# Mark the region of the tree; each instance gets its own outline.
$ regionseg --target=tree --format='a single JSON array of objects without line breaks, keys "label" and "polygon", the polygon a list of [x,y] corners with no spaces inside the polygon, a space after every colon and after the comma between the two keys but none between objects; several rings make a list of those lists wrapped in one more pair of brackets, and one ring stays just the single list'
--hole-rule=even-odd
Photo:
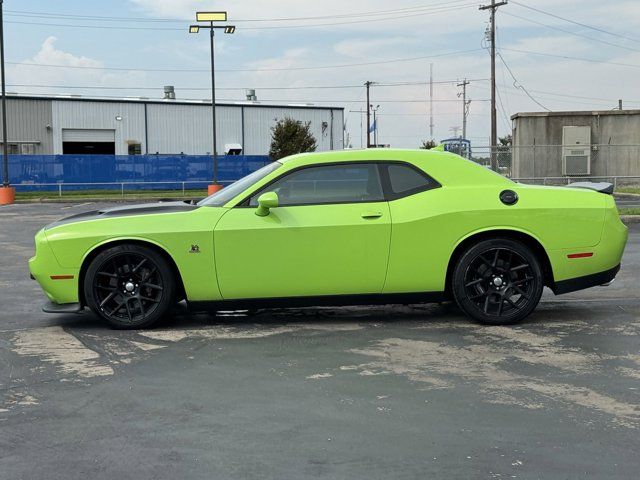
[{"label": "tree", "polygon": [[315,151],[317,146],[316,141],[310,130],[311,122],[304,122],[290,118],[285,118],[278,121],[271,129],[271,137],[272,139],[269,154],[270,158],[275,161],[284,157],[305,152],[311,152]]},{"label": "tree", "polygon": [[512,136],[513,135],[509,134],[503,137],[499,137],[498,141],[500,146],[511,146],[512,144]]},{"label": "tree", "polygon": [[422,149],[426,149],[427,150],[435,148],[437,145],[435,141],[433,140],[423,140],[421,146],[418,148]]},{"label": "tree", "polygon": [[505,174],[509,175],[510,173],[512,161],[512,135],[510,134],[503,137],[499,137],[498,141],[497,150],[497,155],[498,171]]}]

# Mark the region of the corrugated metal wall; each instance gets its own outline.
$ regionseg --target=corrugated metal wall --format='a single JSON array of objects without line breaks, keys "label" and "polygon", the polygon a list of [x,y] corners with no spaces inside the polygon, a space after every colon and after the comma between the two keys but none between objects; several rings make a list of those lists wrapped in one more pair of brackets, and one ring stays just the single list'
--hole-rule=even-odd
[{"label": "corrugated metal wall", "polygon": [[[212,122],[210,105],[158,104],[149,103],[147,107],[149,153],[171,154],[182,153],[192,155],[210,154],[212,149]],[[233,106],[216,106],[216,117],[217,149],[218,153],[224,153],[224,145],[230,143],[242,143],[242,131],[241,108]]]},{"label": "corrugated metal wall", "polygon": [[[127,155],[129,143],[140,143],[142,153],[205,155],[211,153],[211,106],[206,104],[186,104],[182,103],[96,101],[81,99],[37,99],[15,98],[9,100],[9,140],[41,142],[35,152],[39,154],[63,154],[63,129],[113,130],[115,134],[115,155]],[[247,155],[268,155],[271,139],[271,127],[280,119],[287,117],[311,123],[311,130],[317,141],[317,152],[343,148],[343,109],[266,106],[237,104],[239,105],[217,105],[217,152],[224,155],[226,144],[237,143],[243,145],[243,153]]]},{"label": "corrugated metal wall", "polygon": [[[51,100],[53,128],[53,154],[62,154],[62,129],[106,129],[115,130],[115,155],[127,155],[129,142],[141,143],[143,153],[145,149],[145,136],[144,105],[140,104],[123,102],[123,103],[79,101],[67,100]],[[121,116],[121,121],[115,118]]]},{"label": "corrugated metal wall", "polygon": [[342,110],[278,107],[260,107],[244,106],[245,138],[245,153],[250,154],[261,154],[268,153],[271,141],[271,128],[278,120],[288,117],[305,122],[311,122],[310,129],[317,141],[317,151],[324,151],[343,148],[343,137],[342,132],[343,120]]},{"label": "corrugated metal wall", "polygon": [[[7,134],[9,142],[33,142],[36,144],[35,149],[35,154],[44,154],[51,153],[53,149],[53,141],[52,130],[46,127],[52,125],[52,109],[50,100],[27,99],[13,98],[9,96],[7,102],[8,130]],[[0,129],[2,126],[2,120],[0,115]]]}]

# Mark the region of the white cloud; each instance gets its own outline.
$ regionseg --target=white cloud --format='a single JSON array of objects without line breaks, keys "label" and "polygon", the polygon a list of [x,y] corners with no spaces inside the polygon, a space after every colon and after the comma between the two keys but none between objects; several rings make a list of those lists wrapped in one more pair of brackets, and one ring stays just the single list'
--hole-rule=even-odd
[{"label": "white cloud", "polygon": [[[103,62],[89,57],[75,55],[56,48],[57,37],[50,36],[45,39],[39,51],[32,57],[21,61],[19,65],[12,65],[7,70],[7,84],[28,85],[83,86],[120,86],[143,85],[145,78],[144,72],[110,72],[103,69]],[[47,94],[52,92],[53,88],[17,87],[20,92]],[[65,93],[81,93],[81,90],[68,88]],[[49,65],[52,67],[36,67],[31,65]],[[64,91],[64,88],[56,88],[56,92]],[[106,94],[103,90],[92,94]],[[84,93],[92,93],[88,88]],[[60,68],[62,67],[78,67],[76,68]]]},{"label": "white cloud", "polygon": [[88,67],[103,67],[102,63],[96,60],[82,56],[75,56],[67,52],[56,49],[54,45],[58,38],[50,35],[43,43],[39,52],[31,59],[25,61],[24,63],[32,63],[36,64],[41,63],[46,63],[60,65]]},{"label": "white cloud", "polygon": [[338,54],[353,58],[366,58],[374,56],[380,57],[397,55],[400,46],[414,46],[417,42],[417,38],[399,37],[375,38],[367,38],[346,40],[338,43],[333,46],[333,50]]},{"label": "white cloud", "polygon": [[[381,103],[380,141],[403,147],[412,147],[428,136],[428,70],[430,61],[435,63],[435,82],[465,78],[486,79],[489,74],[489,56],[483,51],[450,57],[332,69],[246,72],[221,72],[233,68],[275,69],[355,63],[401,58],[435,55],[450,51],[479,48],[488,16],[473,4],[464,9],[390,20],[298,29],[248,30],[254,27],[284,24],[280,22],[239,22],[236,35],[226,38],[220,35],[217,52],[218,86],[226,87],[353,85],[357,88],[305,90],[258,90],[258,98],[289,102],[325,101],[345,108],[354,145],[359,146],[359,114],[347,112],[365,108],[363,83],[367,80],[382,82],[426,82],[421,85],[394,87],[373,86],[372,101]],[[504,15],[498,15],[499,35],[504,57],[519,81],[547,106],[554,109],[593,109],[607,106],[607,102],[546,95],[534,91],[594,97],[633,99],[636,95],[635,70],[622,67],[516,53],[506,49],[518,49],[589,58],[596,58],[640,65],[640,54],[600,44]],[[228,9],[231,22],[248,19],[345,15],[350,17],[316,20],[310,23],[337,23],[382,18],[375,15],[354,17],[350,14],[416,7],[416,0],[368,0],[309,2],[294,0],[271,2],[248,0],[242,2],[183,0],[128,0],[136,16],[143,14],[153,18],[181,18],[188,25],[197,10]],[[40,68],[25,66],[11,66],[8,71],[10,83],[39,83],[55,85],[150,85],[175,84],[179,96],[206,96],[203,90],[197,93],[181,90],[181,86],[208,86],[207,72],[185,76],[171,73],[118,72],[99,69]],[[633,37],[640,24],[640,2],[624,0],[603,3],[592,0],[537,0],[526,4],[578,21],[595,25]],[[165,62],[206,69],[208,65],[208,43],[206,38],[161,37],[149,35],[148,45],[137,45],[141,67],[164,68]],[[434,98],[457,101],[435,103],[436,138],[449,136],[449,127],[461,124],[461,103],[456,96],[459,90],[454,84],[436,84]],[[23,62],[79,66],[104,67],[99,50],[91,58],[58,49],[54,37],[44,40],[41,50]],[[467,92],[472,100],[469,127],[471,137],[488,137],[489,103],[489,82],[474,81]],[[640,49],[640,44],[588,30],[510,3],[501,10],[565,29]],[[540,109],[523,92],[512,89],[513,79],[498,61],[498,83],[507,114]],[[244,92],[224,91],[218,98],[242,98]],[[499,126],[500,134],[508,133],[510,126],[500,113]],[[94,90],[80,93],[116,94],[120,92]],[[388,101],[412,99],[411,103]],[[302,19],[290,23],[309,23]]]}]

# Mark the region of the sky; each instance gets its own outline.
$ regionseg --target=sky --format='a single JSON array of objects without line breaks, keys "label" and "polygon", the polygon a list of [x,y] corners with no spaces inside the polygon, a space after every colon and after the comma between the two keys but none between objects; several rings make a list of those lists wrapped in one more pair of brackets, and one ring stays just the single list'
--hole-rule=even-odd
[{"label": "sky", "polygon": [[[467,138],[477,147],[489,145],[490,119],[490,58],[485,34],[490,14],[479,9],[480,2],[465,0],[325,0],[317,3],[304,0],[245,0],[241,2],[186,0],[4,0],[4,10],[8,92],[116,97],[161,97],[163,85],[175,85],[177,98],[210,99],[209,38],[205,31],[195,35],[186,32],[197,10],[226,10],[237,29],[234,35],[216,34],[217,100],[244,100],[245,88],[255,88],[259,101],[271,103],[308,103],[345,107],[346,132],[351,146],[359,149],[364,141],[365,81],[372,81],[371,103],[378,108],[379,143],[402,148],[415,148],[430,137],[429,70],[433,63],[433,136],[437,141],[452,136],[462,124],[461,81],[466,78],[469,107]],[[511,133],[510,116],[518,112],[553,110],[611,110],[623,99],[623,108],[640,108],[640,2],[623,0],[517,0],[499,8],[497,15],[497,37],[498,135]]]}]

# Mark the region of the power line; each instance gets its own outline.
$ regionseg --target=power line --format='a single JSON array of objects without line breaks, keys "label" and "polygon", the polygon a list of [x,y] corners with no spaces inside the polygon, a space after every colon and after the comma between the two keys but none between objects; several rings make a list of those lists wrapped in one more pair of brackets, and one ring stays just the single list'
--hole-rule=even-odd
[{"label": "power line", "polygon": [[[248,69],[244,68],[234,69],[216,69],[216,72],[250,72],[273,71],[293,71],[344,68],[405,62],[459,55],[481,51],[483,49],[472,49],[450,52],[441,54],[415,57],[394,59],[379,61],[346,64],[300,67],[266,68]],[[6,64],[36,67],[61,68],[99,70],[128,71],[163,72],[183,72],[187,73],[200,72],[209,72],[209,69],[162,69],[140,68],[108,67],[104,67],[80,65],[68,65],[40,64],[25,62],[8,62],[7,60]]]},{"label": "power line", "polygon": [[[541,94],[542,96],[538,95],[538,98],[546,99],[551,101],[579,105],[589,105],[593,106],[594,102],[599,103],[614,104],[618,99],[607,99],[595,97],[578,96],[569,94],[555,93],[545,91],[529,89],[529,92]],[[501,88],[509,89],[520,92],[521,90],[510,85],[505,84],[501,84]],[[579,99],[592,100],[591,102],[584,102],[573,100],[567,100],[567,98],[573,99],[575,98]],[[640,100],[626,100],[627,103],[636,104],[636,103],[640,104]],[[518,96],[526,97],[526,95],[521,93]],[[543,96],[545,95],[551,95],[552,97]],[[561,97],[559,98],[553,98],[553,97]],[[479,86],[474,88],[480,88]]]},{"label": "power line", "polygon": [[514,82],[513,85],[516,88],[521,90],[535,103],[547,111],[551,111],[551,110],[535,99],[526,89],[522,84],[520,84],[510,68],[500,53],[501,52],[497,52],[498,57],[499,57],[512,78]]},{"label": "power line", "polygon": [[[430,115],[427,113],[379,113],[376,115],[381,116],[414,117],[427,117]],[[445,113],[438,113],[438,116],[454,116],[458,117],[460,113],[452,112],[447,112]],[[467,115],[471,116],[486,117],[491,114],[487,113],[468,113]],[[366,112],[358,110],[360,111],[351,111],[348,113],[358,113],[362,114]]]},{"label": "power line", "polygon": [[551,29],[582,38],[595,42],[619,48],[625,49],[631,51],[640,52],[640,49],[633,48],[599,39],[588,35],[582,34],[561,28],[550,25],[528,18],[517,15],[507,12],[502,12],[506,15],[516,18]]},{"label": "power line", "polygon": [[[428,81],[406,81],[404,82],[398,82],[382,83],[376,82],[376,87],[383,86],[381,87],[389,86],[393,87],[394,86],[401,86],[424,85],[428,85],[432,82]],[[444,81],[433,81],[432,84],[457,84],[459,80],[446,80]],[[486,78],[479,78],[477,79],[470,79],[467,81],[471,82],[490,81]]]},{"label": "power line", "polygon": [[[500,100],[500,105],[504,115],[508,118],[507,112],[512,110],[509,103],[509,97],[508,92],[504,92],[504,97],[499,96],[501,92],[497,91],[499,102]],[[499,51],[502,47],[502,32],[499,30],[496,39],[497,44]],[[505,68],[501,68],[501,74],[503,83],[505,84],[507,83],[506,76]],[[505,99],[503,103],[503,98]],[[506,104],[506,109],[504,108]]]},{"label": "power line", "polygon": [[629,40],[640,43],[640,39],[638,39],[614,32],[613,32],[597,27],[579,22],[536,8],[529,6],[515,0],[511,0],[511,4],[512,3],[524,8],[558,19],[583,27],[589,29],[603,33],[620,38]]},{"label": "power line", "polygon": [[[357,20],[340,22],[320,23],[293,25],[287,25],[256,27],[242,27],[243,30],[272,30],[323,27],[327,27],[347,25],[377,22],[384,22],[401,19],[410,18],[448,12],[468,8],[474,4],[469,4],[437,10],[422,12],[417,12],[405,15],[389,16],[382,18],[377,18],[362,20]],[[98,25],[68,24],[41,22],[32,22],[11,20],[4,23],[41,26],[49,26],[92,29],[123,30],[136,30],[187,31],[183,28],[173,27],[147,27],[121,26]]]},{"label": "power line", "polygon": [[[441,8],[447,5],[460,4],[467,0],[456,0],[435,4],[425,5],[395,9],[361,12],[356,12],[344,14],[303,17],[270,18],[254,19],[234,19],[234,23],[300,21],[323,20],[337,18],[350,18],[381,15]],[[28,11],[16,10],[7,10],[6,13],[15,16],[42,18],[53,18],[85,20],[147,22],[175,23],[189,21],[184,18],[162,19],[157,19],[145,17],[126,17],[70,14],[64,14],[49,12]],[[470,2],[464,5],[472,5]]]},{"label": "power line", "polygon": [[[356,103],[361,100],[347,99],[320,100],[318,99],[299,99],[263,98],[259,102],[274,102],[297,103],[327,103],[331,104],[344,103]],[[400,99],[376,100],[376,103],[424,103],[426,99],[412,99]],[[29,96],[43,96],[47,97],[58,96],[62,98],[69,98],[63,97],[61,93],[18,93],[18,95]],[[120,96],[98,95],[94,97],[85,97],[79,96],[75,98],[113,98],[124,99]],[[435,102],[457,102],[460,100],[454,99],[434,99]],[[195,98],[185,98],[182,100],[193,101],[210,101],[210,99]],[[242,102],[246,100],[242,99],[220,99],[220,101],[229,102]],[[488,102],[488,99],[482,99],[473,101]]]},{"label": "power line", "polygon": [[498,103],[500,107],[500,111],[502,115],[502,119],[504,120],[506,128],[509,130],[510,128],[510,124],[509,117],[506,111],[505,110],[499,90],[496,90],[497,97]]},{"label": "power line", "polygon": [[577,57],[573,56],[558,54],[554,54],[543,52],[538,52],[526,50],[509,48],[503,48],[500,50],[535,55],[556,58],[568,60],[574,60],[592,63],[620,66],[635,68],[640,68],[640,64],[631,64],[618,62],[614,62],[603,60],[598,60],[581,57]]},{"label": "power line", "polygon": [[[571,98],[592,100],[605,102],[610,103],[619,101],[617,99],[608,99],[600,97],[591,97],[581,96],[569,94],[561,94],[544,91],[536,90],[530,90],[531,92],[544,94],[554,96],[566,97]],[[626,102],[635,103],[640,103],[640,100],[626,100]]]},{"label": "power line", "polygon": [[[54,88],[108,90],[161,90],[163,86],[146,87],[144,86],[114,86],[80,85],[62,85],[40,84],[9,84],[6,86],[25,88]],[[241,91],[250,89],[261,90],[303,90],[326,89],[361,89],[363,85],[324,85],[320,86],[286,86],[272,87],[258,86],[236,87],[216,87],[216,90]],[[376,86],[391,87],[398,87],[424,84],[428,82],[409,82],[387,83],[376,83]],[[176,88],[185,91],[209,91],[211,87],[190,87],[177,85]],[[456,84],[457,80],[433,82],[440,84]],[[486,79],[477,79],[473,81],[486,81]]]}]

